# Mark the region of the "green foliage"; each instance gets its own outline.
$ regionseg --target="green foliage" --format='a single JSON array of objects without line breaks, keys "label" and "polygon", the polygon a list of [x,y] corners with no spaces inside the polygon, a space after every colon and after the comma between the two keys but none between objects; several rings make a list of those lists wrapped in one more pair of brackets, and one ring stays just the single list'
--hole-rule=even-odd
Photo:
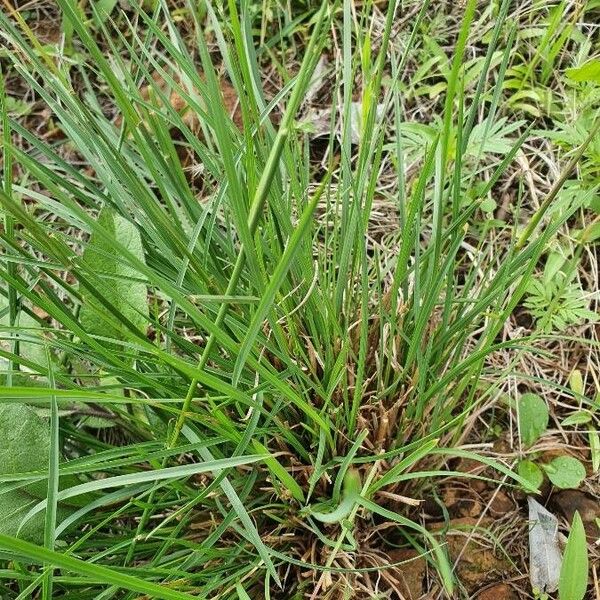
[{"label": "green foliage", "polygon": [[574,369],[569,377],[569,386],[574,393],[578,395],[583,395],[585,391],[584,387],[583,376],[579,369]]},{"label": "green foliage", "polygon": [[559,276],[557,280],[545,283],[537,280],[532,280],[527,288],[528,296],[524,304],[536,320],[541,330],[545,332],[558,331],[564,331],[567,327],[587,321],[594,322],[598,320],[598,314],[588,308],[588,302],[579,283],[572,281],[567,283]]},{"label": "green foliage", "polygon": [[574,81],[579,82],[592,82],[600,84],[600,59],[590,59],[581,66],[572,68],[566,71],[567,76]]},{"label": "green foliage", "polygon": [[146,331],[148,320],[147,288],[139,271],[131,267],[123,253],[123,249],[141,261],[145,260],[139,231],[131,222],[116,213],[109,207],[104,207],[100,213],[98,219],[98,228],[91,238],[82,259],[87,271],[94,276],[93,291],[89,288],[82,290],[83,302],[80,315],[81,323],[90,334],[122,340],[128,339],[135,330],[142,332]]},{"label": "green foliage", "polygon": [[562,426],[569,426],[586,424],[592,421],[592,416],[588,413],[584,411],[579,411],[575,413],[564,419],[561,423]]},{"label": "green foliage", "polygon": [[33,109],[33,105],[23,100],[10,96],[6,96],[6,105],[7,111],[11,116],[16,117],[23,117],[29,115]]},{"label": "green foliage", "polygon": [[[442,537],[379,501],[415,484],[424,495],[435,489],[437,477],[462,476],[447,471],[448,456],[479,460],[532,492],[540,484],[539,468],[523,460],[516,474],[493,460],[456,449],[466,421],[487,399],[488,357],[518,351],[531,340],[503,340],[502,330],[515,310],[540,292],[527,288],[543,254],[587,205],[592,184],[566,200],[558,193],[573,171],[568,162],[520,238],[509,216],[488,223],[501,190],[525,183],[515,157],[530,152],[528,124],[512,108],[532,102],[539,114],[554,105],[535,90],[549,78],[574,28],[562,23],[570,5],[532,11],[549,28],[527,32],[534,55],[513,66],[515,37],[521,33],[507,19],[509,1],[483,8],[469,0],[456,23],[438,40],[427,2],[397,33],[401,2],[388,2],[382,12],[371,2],[205,2],[173,7],[167,2],[78,4],[60,0],[66,49],[41,47],[11,14],[0,13],[0,26],[12,69],[59,126],[57,139],[38,135],[4,99],[0,108],[5,152],[0,199],[6,226],[0,240],[6,382],[0,397],[52,409],[52,427],[34,434],[46,445],[39,494],[22,511],[39,530],[47,504],[77,500],[76,511],[45,518],[44,548],[0,535],[2,549],[19,554],[19,572],[30,594],[103,596],[140,594],[163,598],[268,596],[290,568],[334,578],[339,551],[360,551],[352,532],[356,521],[366,528],[384,519],[393,531],[389,539],[416,547],[436,569],[449,597],[456,586]],[[541,398],[527,394],[519,400],[519,426],[525,447],[534,443],[548,426],[548,410]],[[332,104],[321,158],[303,120],[320,76],[319,101]],[[537,320],[565,312],[564,289],[530,308]],[[570,155],[583,154],[590,174],[595,142],[585,137],[559,142]],[[327,546],[326,568],[303,559],[306,542]],[[223,96],[223,82],[231,82],[241,118],[232,120]],[[507,104],[503,84],[508,65],[520,88]],[[287,576],[281,596],[302,595],[301,577]],[[25,491],[20,473],[35,467],[23,465],[5,476],[5,484]],[[573,280],[562,263],[547,277],[567,288]],[[349,594],[357,571],[338,580]],[[0,594],[13,591],[0,568]],[[187,113],[170,102],[175,95],[186,104]],[[521,203],[516,197],[507,214],[515,215]],[[6,174],[13,159],[18,182]],[[335,64],[323,66],[325,55],[335,55]],[[69,572],[53,578],[52,566]],[[196,129],[183,115],[198,117]],[[67,460],[58,464],[58,445]]]},{"label": "green foliage", "polygon": [[[569,121],[557,120],[552,130],[544,131],[543,135],[567,151],[571,151],[582,143],[597,122],[599,114],[597,109],[584,109],[575,121]],[[600,168],[599,164],[600,154],[600,135],[596,135],[585,151],[579,167],[583,176],[583,183],[578,184],[584,192],[596,188],[600,182]],[[593,91],[594,98],[590,100],[597,105],[600,101],[600,89]],[[591,202],[591,207],[596,206]]]},{"label": "green foliage", "polygon": [[243,584],[238,583],[236,587],[236,591],[238,595],[239,600],[251,600],[250,596],[247,593],[244,589],[242,585]]},{"label": "green foliage", "polygon": [[[2,404],[0,412],[0,435],[2,442],[0,449],[0,466],[2,475],[19,474],[34,471],[46,471],[48,467],[50,440],[50,436],[48,423],[38,416],[32,407],[21,404]],[[39,498],[45,497],[47,484],[42,475],[41,481],[35,481],[26,485],[22,490]]]},{"label": "green foliage", "polygon": [[551,482],[557,487],[561,489],[571,489],[578,488],[586,476],[586,471],[584,465],[576,458],[569,456],[558,456],[549,463],[542,466]]},{"label": "green foliage", "polygon": [[104,22],[110,17],[116,6],[119,0],[94,0],[93,4],[94,10],[100,22]]},{"label": "green foliage", "polygon": [[526,289],[527,293],[523,305],[531,314],[540,330],[546,333],[553,331],[563,331],[571,325],[578,325],[585,321],[594,322],[599,318],[597,313],[589,309],[589,296],[583,290],[580,283],[575,279],[576,272],[571,270],[564,254],[560,252],[550,252],[547,257],[543,277],[531,279]]},{"label": "green foliage", "polygon": [[347,517],[358,501],[361,489],[361,482],[359,472],[350,469],[346,474],[344,480],[344,486],[342,499],[338,506],[334,509],[328,512],[322,512],[315,510],[309,508],[308,513],[314,518],[324,523],[334,523],[339,522]]},{"label": "green foliage", "polygon": [[532,393],[528,393],[521,396],[518,402],[518,415],[520,436],[523,443],[526,447],[533,445],[547,429],[549,420],[549,415],[548,408],[545,401],[538,395]]},{"label": "green foliage", "polygon": [[46,361],[46,356],[39,323],[30,313],[23,310],[17,314],[13,327],[10,326],[10,319],[8,303],[4,297],[0,295],[0,314],[4,313],[0,318],[0,326],[12,334],[11,338],[17,337],[20,357],[37,365],[44,365]]},{"label": "green foliage", "polygon": [[517,473],[523,478],[530,482],[532,487],[536,489],[539,489],[543,482],[544,477],[543,472],[537,464],[530,460],[521,460],[517,466]]},{"label": "green foliage", "polygon": [[[25,520],[29,510],[41,500],[46,498],[47,490],[47,482],[45,474],[48,470],[50,451],[50,430],[46,421],[39,417],[33,409],[23,404],[0,404],[0,477],[4,481],[0,485],[0,510],[4,516],[0,523],[0,533],[14,536],[18,534],[20,538],[40,543],[44,536],[44,512],[38,513],[30,519]],[[43,475],[32,475],[27,479],[10,482],[10,476],[30,473],[37,471]],[[64,518],[69,514],[69,510],[63,508],[59,517]]]},{"label": "green foliage", "polygon": [[574,515],[565,549],[561,568],[559,584],[559,600],[583,600],[586,596],[588,580],[588,556],[586,534],[580,514],[576,511]]},{"label": "green foliage", "polygon": [[114,569],[98,565],[91,561],[87,562],[63,553],[59,553],[7,535],[0,533],[0,547],[13,551],[15,555],[23,556],[35,563],[49,563],[73,573],[81,574],[92,580],[101,582],[107,585],[112,585],[163,600],[194,600],[197,596],[172,589]]}]

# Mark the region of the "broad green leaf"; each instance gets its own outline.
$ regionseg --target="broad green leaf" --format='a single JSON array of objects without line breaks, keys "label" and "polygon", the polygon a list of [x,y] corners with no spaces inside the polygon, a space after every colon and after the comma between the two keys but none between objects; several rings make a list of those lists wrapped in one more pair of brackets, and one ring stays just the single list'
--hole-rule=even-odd
[{"label": "broad green leaf", "polygon": [[548,409],[546,403],[540,396],[530,393],[526,393],[519,399],[518,408],[519,430],[523,444],[528,447],[534,444],[547,429],[549,418]]},{"label": "broad green leaf", "polygon": [[577,82],[589,82],[600,83],[600,59],[591,59],[579,67],[572,68],[565,71],[568,78]]},{"label": "broad green leaf", "polygon": [[[23,404],[0,404],[0,471],[2,475],[22,473],[33,471],[46,471],[48,467],[50,444],[50,431],[47,423],[35,413],[33,409]],[[46,498],[47,485],[45,481],[29,483],[22,491],[37,498]]]},{"label": "broad green leaf", "polygon": [[553,460],[548,464],[542,465],[552,483],[557,487],[562,489],[577,488],[586,477],[586,471],[584,465],[576,458],[569,456],[559,456]]},{"label": "broad green leaf", "polygon": [[[48,424],[29,407],[23,404],[0,404],[0,475],[9,475],[34,471],[47,471],[50,457],[50,430]],[[23,485],[12,483],[0,483],[0,511],[4,517],[0,520],[0,533],[12,535],[16,535],[18,531],[21,538],[42,543],[44,536],[44,513],[40,513],[23,525],[23,520],[31,508],[47,496],[47,482],[43,480]],[[59,512],[60,517],[68,515],[67,509],[61,508]]]},{"label": "broad green leaf", "polygon": [[111,428],[115,426],[115,422],[109,419],[101,417],[95,416],[86,416],[81,420],[81,424],[88,428],[95,429],[102,429]]},{"label": "broad green leaf", "polygon": [[480,207],[483,212],[488,213],[492,213],[496,210],[497,205],[496,201],[492,198],[491,197],[487,197],[481,202]]},{"label": "broad green leaf", "polygon": [[0,507],[3,517],[0,523],[0,534],[16,536],[18,534],[19,538],[42,544],[44,537],[45,512],[39,513],[25,523],[23,522],[28,512],[40,499],[20,489],[10,489],[14,484],[0,484]]},{"label": "broad green leaf", "polygon": [[546,263],[544,269],[544,273],[543,277],[545,282],[551,282],[557,275],[559,273],[565,262],[566,258],[564,254],[560,252],[550,252],[546,259]]},{"label": "broad green leaf", "polygon": [[539,466],[532,461],[528,460],[521,460],[517,467],[517,471],[520,476],[530,482],[533,487],[537,489],[542,485],[544,476],[542,471]]},{"label": "broad green leaf", "polygon": [[559,587],[559,600],[583,600],[586,594],[588,581],[588,556],[586,535],[582,520],[577,510],[574,515],[570,533],[566,545],[560,574]]},{"label": "broad green leaf", "polygon": [[[97,234],[93,234],[83,256],[83,265],[93,278],[97,290],[112,306],[120,315],[114,315],[106,305],[89,290],[82,289],[84,301],[81,311],[81,322],[88,332],[92,334],[122,340],[126,338],[128,328],[124,320],[128,320],[139,331],[145,332],[147,325],[147,285],[139,280],[140,274],[121,257],[113,244]],[[114,212],[110,207],[104,207],[100,213],[98,223],[117,241],[142,262],[145,258],[139,233],[134,225]]]}]

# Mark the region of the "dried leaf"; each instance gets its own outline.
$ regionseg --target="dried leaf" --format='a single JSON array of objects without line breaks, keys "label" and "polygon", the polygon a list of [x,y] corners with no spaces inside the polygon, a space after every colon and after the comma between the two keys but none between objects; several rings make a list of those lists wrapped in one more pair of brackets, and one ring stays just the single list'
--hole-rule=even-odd
[{"label": "dried leaf", "polygon": [[562,559],[558,541],[558,521],[554,515],[547,510],[533,498],[529,496],[528,500],[530,529],[529,530],[530,568],[530,579],[534,594],[551,593],[557,590]]}]

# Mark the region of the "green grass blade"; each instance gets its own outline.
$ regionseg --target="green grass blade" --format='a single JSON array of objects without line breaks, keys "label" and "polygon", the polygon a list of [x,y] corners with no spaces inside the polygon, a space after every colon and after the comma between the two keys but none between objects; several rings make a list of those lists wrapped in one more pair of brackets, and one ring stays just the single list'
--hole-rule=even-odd
[{"label": "green grass blade", "polygon": [[[54,550],[59,487],[59,419],[57,398],[53,395],[51,399],[50,426],[50,444],[48,476],[47,506],[45,516],[44,539],[44,546],[49,550]],[[53,573],[52,568],[48,567],[42,583],[42,596],[43,600],[50,600],[52,597],[53,583]],[[52,388],[54,384],[52,358],[48,349],[46,350],[48,364],[49,382]]]},{"label": "green grass blade", "polygon": [[588,584],[588,555],[586,534],[580,514],[577,510],[574,515],[570,531],[564,553],[563,560],[561,567],[559,583],[559,596],[560,600],[583,600],[586,595]]},{"label": "green grass blade", "polygon": [[128,590],[164,600],[195,600],[199,596],[176,591],[160,585],[118,571],[113,569],[82,560],[44,548],[10,536],[0,534],[0,547],[15,554],[36,562],[53,565],[58,568],[73,572],[95,581],[117,586],[119,588]]}]

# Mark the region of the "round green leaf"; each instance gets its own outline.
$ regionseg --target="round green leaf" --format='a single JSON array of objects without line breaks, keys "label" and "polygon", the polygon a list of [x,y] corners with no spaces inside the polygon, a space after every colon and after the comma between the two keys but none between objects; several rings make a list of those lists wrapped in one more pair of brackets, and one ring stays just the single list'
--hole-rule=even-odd
[{"label": "round green leaf", "polygon": [[518,475],[530,482],[532,486],[538,489],[542,485],[544,476],[542,470],[533,462],[529,460],[522,460],[517,467],[517,471]]},{"label": "round green leaf", "polygon": [[577,488],[586,477],[586,471],[584,465],[576,458],[569,456],[559,456],[543,467],[552,483],[557,487],[562,489]]},{"label": "round green leaf", "polygon": [[519,429],[522,442],[526,446],[532,446],[546,430],[549,422],[549,415],[547,406],[545,402],[539,395],[528,393],[519,398],[518,411]]},{"label": "round green leaf", "polygon": [[497,205],[494,199],[492,198],[487,198],[482,201],[480,206],[482,211],[487,213],[491,213],[495,210]]}]

